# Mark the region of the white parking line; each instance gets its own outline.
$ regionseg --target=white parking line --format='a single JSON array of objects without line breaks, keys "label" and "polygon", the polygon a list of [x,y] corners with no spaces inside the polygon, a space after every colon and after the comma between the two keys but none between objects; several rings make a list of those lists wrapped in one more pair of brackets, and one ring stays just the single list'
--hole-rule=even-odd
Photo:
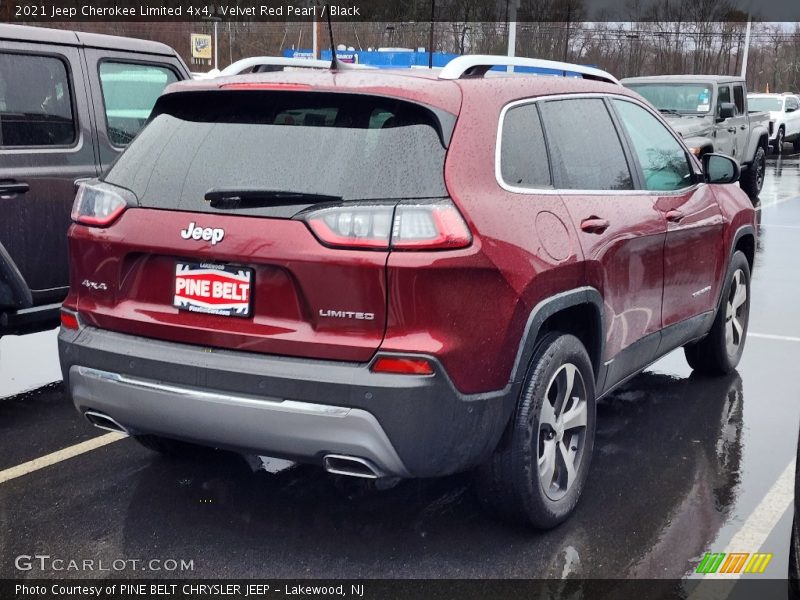
[{"label": "white parking line", "polygon": [[779,341],[796,342],[800,342],[800,337],[784,336],[780,335],[760,333],[752,332],[748,332],[747,337],[757,338],[775,340]]},{"label": "white parking line", "polygon": [[46,467],[85,453],[120,440],[126,438],[127,434],[112,432],[77,444],[13,467],[0,471],[0,484],[31,473]]},{"label": "white parking line", "polygon": [[[727,554],[737,552],[746,552],[751,553],[760,551],[772,531],[778,523],[786,510],[791,506],[794,496],[795,472],[795,460],[792,459],[758,505],[753,511],[723,551]],[[718,574],[705,576],[708,577],[730,578],[730,575]]]},{"label": "white parking line", "polygon": [[[795,461],[792,459],[765,496],[736,533],[723,551],[725,554],[743,552],[750,553],[759,552],[787,509],[793,501],[795,472]],[[689,600],[722,600],[728,598],[736,581],[743,576],[742,572],[734,574],[705,574],[689,596]],[[729,584],[721,584],[717,581],[713,583],[706,580],[727,580]]]},{"label": "white parking line", "polygon": [[787,198],[779,199],[775,201],[768,204],[762,204],[754,208],[757,212],[763,208],[767,208],[775,206],[783,203],[789,201],[798,199],[800,197],[796,196]]}]

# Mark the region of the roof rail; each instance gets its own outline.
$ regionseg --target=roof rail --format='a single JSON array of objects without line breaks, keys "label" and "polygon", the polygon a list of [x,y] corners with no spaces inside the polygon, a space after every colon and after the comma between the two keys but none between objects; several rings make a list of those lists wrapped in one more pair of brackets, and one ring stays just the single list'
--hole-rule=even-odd
[{"label": "roof rail", "polygon": [[236,75],[247,69],[256,67],[265,66],[313,69],[329,69],[331,64],[329,60],[328,61],[313,59],[261,56],[259,57],[251,57],[242,59],[233,63],[224,69],[218,74],[222,76]]},{"label": "roof rail", "polygon": [[[233,63],[218,73],[218,76],[228,76],[241,74],[244,70],[262,67],[275,67],[271,70],[277,71],[289,69],[331,69],[331,60],[325,60],[306,58],[264,56],[254,57],[244,58]],[[340,69],[366,69],[371,68],[367,65],[345,63],[339,62]]]},{"label": "roof rail", "polygon": [[602,70],[593,67],[549,60],[518,57],[487,55],[465,55],[454,58],[443,68],[439,75],[439,79],[455,80],[472,77],[482,77],[492,68],[496,66],[525,67],[531,67],[559,72],[579,74],[584,78],[620,85],[619,81],[612,75]]}]

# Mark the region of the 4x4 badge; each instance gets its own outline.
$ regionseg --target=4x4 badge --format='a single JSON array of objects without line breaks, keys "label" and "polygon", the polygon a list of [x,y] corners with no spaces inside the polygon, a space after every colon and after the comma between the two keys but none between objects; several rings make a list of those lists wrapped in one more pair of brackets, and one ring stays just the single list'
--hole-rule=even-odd
[{"label": "4x4 badge", "polygon": [[190,222],[187,228],[180,232],[181,237],[188,240],[189,239],[211,241],[211,245],[215,245],[223,239],[224,235],[224,230],[221,228],[204,228],[196,226],[195,222]]}]

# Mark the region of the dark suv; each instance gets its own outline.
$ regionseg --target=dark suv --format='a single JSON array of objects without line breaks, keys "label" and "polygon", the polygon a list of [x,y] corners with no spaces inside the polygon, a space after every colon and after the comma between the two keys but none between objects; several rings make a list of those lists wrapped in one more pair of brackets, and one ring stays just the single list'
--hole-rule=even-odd
[{"label": "dark suv", "polygon": [[187,68],[172,48],[156,42],[63,30],[0,24],[0,259],[0,334],[21,334],[58,326],[60,305],[67,292],[68,276],[66,232],[70,224],[70,211],[75,195],[75,180],[96,177],[112,163],[146,122],[157,97],[167,84],[190,77]]},{"label": "dark suv", "polygon": [[739,166],[723,155],[706,155],[702,166],[652,107],[599,70],[572,66],[582,77],[484,77],[492,58],[461,57],[437,73],[365,72],[284,72],[172,85],[158,101],[150,122],[102,180],[84,185],[76,198],[70,232],[71,289],[63,307],[59,346],[63,374],[78,410],[100,427],[126,431],[149,448],[169,453],[192,451],[191,443],[321,465],[331,472],[361,477],[436,477],[477,467],[478,488],[485,503],[505,516],[548,528],[565,519],[575,506],[587,475],[595,437],[595,401],[669,351],[682,346],[697,371],[727,374],[741,359],[747,328],[750,277],[755,247],[755,212],[746,195],[735,185]]}]

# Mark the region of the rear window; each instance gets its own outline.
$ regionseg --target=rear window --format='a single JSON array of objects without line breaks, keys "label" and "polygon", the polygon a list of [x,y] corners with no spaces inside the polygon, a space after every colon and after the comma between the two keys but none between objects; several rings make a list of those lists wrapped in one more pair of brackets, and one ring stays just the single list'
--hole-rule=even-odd
[{"label": "rear window", "polygon": [[[105,180],[133,191],[143,207],[201,212],[218,212],[204,197],[209,190],[252,190],[342,198],[346,201],[443,197],[447,195],[443,175],[445,149],[439,134],[439,123],[435,113],[423,106],[384,97],[344,94],[243,91],[178,93],[160,100],[154,117],[109,171]],[[291,216],[297,210],[245,205],[235,208],[235,213],[274,216]]]},{"label": "rear window", "polygon": [[781,98],[765,97],[748,97],[749,109],[752,112],[758,112],[762,111],[769,112],[779,112],[783,110],[783,101]]}]

